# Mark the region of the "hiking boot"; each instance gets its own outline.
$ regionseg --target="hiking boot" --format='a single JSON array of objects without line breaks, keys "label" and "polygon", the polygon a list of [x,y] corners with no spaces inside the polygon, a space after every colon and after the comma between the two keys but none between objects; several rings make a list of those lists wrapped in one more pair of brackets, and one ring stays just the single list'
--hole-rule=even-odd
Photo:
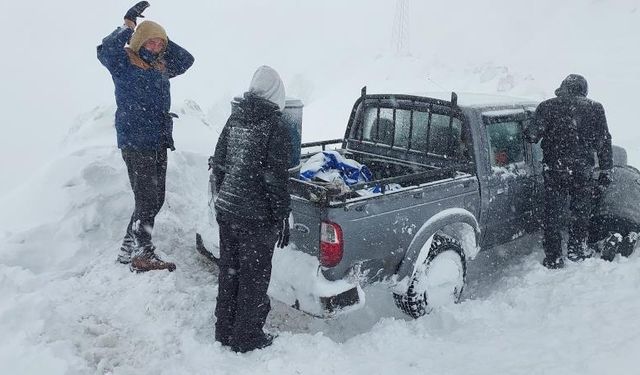
[{"label": "hiking boot", "polygon": [[145,272],[153,270],[168,270],[170,273],[176,269],[176,265],[171,262],[166,262],[159,258],[155,251],[155,247],[151,245],[143,249],[131,258],[130,268],[132,272]]},{"label": "hiking boot", "polygon": [[619,253],[623,256],[625,257],[629,257],[634,251],[637,244],[638,240],[639,237],[637,233],[633,232],[631,232],[631,233],[624,237],[624,238],[619,249]]},{"label": "hiking boot", "polygon": [[600,258],[607,261],[613,261],[620,246],[623,241],[623,239],[621,235],[617,233],[613,233],[603,240],[601,246],[601,254]]},{"label": "hiking boot", "polygon": [[580,262],[585,260],[594,256],[594,250],[587,245],[585,241],[570,241],[567,247],[567,260],[574,262]]},{"label": "hiking boot", "polygon": [[232,350],[238,353],[244,353],[249,352],[255,350],[263,349],[271,345],[276,336],[268,333],[264,333],[262,337],[254,342],[251,346],[237,345],[233,345]]},{"label": "hiking boot", "polygon": [[593,251],[589,249],[569,249],[567,253],[567,259],[572,262],[580,262],[590,258],[593,256]]},{"label": "hiking boot", "polygon": [[543,266],[549,269],[560,269],[564,267],[564,261],[562,257],[545,257],[543,261]]},{"label": "hiking boot", "polygon": [[129,264],[131,261],[132,254],[135,248],[135,240],[129,237],[125,237],[119,251],[117,258],[117,262],[124,264]]}]

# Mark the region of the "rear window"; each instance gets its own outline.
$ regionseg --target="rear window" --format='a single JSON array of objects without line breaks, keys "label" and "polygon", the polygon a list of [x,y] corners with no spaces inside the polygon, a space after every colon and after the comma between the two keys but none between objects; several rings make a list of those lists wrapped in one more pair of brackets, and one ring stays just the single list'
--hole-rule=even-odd
[{"label": "rear window", "polygon": [[359,126],[353,131],[352,138],[381,145],[424,153],[434,154],[447,157],[463,158],[462,123],[460,119],[447,114],[437,113],[429,109],[416,110],[382,107],[366,107]]}]

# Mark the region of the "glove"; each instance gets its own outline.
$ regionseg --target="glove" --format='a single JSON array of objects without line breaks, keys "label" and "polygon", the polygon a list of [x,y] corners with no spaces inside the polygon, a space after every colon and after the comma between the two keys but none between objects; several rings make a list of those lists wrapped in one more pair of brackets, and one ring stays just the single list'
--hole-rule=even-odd
[{"label": "glove", "polygon": [[145,18],[142,14],[146,8],[150,6],[149,2],[145,1],[141,1],[136,4],[128,10],[124,17],[125,20],[128,20],[134,23],[134,25],[137,24],[137,18]]},{"label": "glove", "polygon": [[282,248],[286,247],[289,243],[290,231],[288,218],[284,218],[280,223],[280,226],[278,230],[278,237],[277,246],[278,248]]},{"label": "glove", "polygon": [[611,178],[610,170],[601,170],[600,173],[598,180],[598,184],[602,187],[608,187],[613,181],[612,176]]}]

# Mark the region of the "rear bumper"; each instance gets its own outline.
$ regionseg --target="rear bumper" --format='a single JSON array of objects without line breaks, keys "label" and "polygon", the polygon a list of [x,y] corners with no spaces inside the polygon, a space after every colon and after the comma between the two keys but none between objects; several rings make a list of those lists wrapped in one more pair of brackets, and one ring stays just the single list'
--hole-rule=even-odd
[{"label": "rear bumper", "polygon": [[347,280],[330,281],[325,278],[320,270],[319,262],[316,258],[288,247],[287,249],[277,249],[274,254],[271,281],[269,288],[269,295],[273,298],[290,306],[311,315],[322,318],[329,318],[358,309],[364,305],[365,297],[361,287],[357,283]]}]

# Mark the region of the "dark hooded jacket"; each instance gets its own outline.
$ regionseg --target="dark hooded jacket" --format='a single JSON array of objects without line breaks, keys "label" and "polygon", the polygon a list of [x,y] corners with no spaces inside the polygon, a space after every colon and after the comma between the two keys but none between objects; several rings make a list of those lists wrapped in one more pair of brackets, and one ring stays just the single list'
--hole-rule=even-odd
[{"label": "dark hooded jacket", "polygon": [[572,74],[565,79],[556,91],[556,98],[549,99],[541,103],[537,108],[533,127],[528,132],[529,142],[536,143],[542,138],[541,146],[544,156],[543,161],[549,169],[556,170],[586,171],[595,167],[597,154],[600,169],[609,169],[613,168],[611,138],[608,128],[603,105],[587,98],[588,89],[587,82],[582,76]]},{"label": "dark hooded jacket", "polygon": [[146,49],[137,53],[125,47],[134,30],[126,28],[119,28],[103,39],[102,44],[97,47],[97,58],[110,71],[114,83],[117,108],[115,119],[118,147],[122,149],[143,150],[151,151],[166,148],[174,148],[172,135],[173,123],[169,113],[171,101],[169,79],[185,72],[194,62],[193,56],[175,43],[169,40],[165,51],[160,58],[159,64],[150,60],[156,56],[145,56]]},{"label": "dark hooded jacket", "polygon": [[291,145],[287,129],[281,118],[281,113],[276,104],[251,94],[245,94],[244,98],[229,118],[218,140],[214,155],[214,171],[217,196],[215,203],[216,213],[221,220],[236,219],[277,223],[289,216],[290,208],[290,197],[287,186],[288,182],[288,165],[291,153]]}]

